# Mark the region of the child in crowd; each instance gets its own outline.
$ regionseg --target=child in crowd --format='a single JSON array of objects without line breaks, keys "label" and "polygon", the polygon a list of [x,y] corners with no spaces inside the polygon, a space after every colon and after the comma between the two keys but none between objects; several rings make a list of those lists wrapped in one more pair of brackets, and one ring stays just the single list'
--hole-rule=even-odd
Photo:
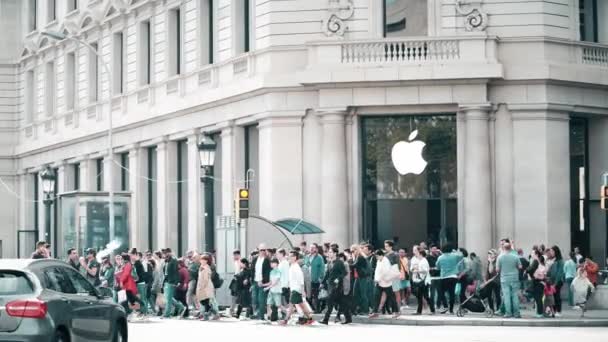
[{"label": "child in crowd", "polygon": [[571,290],[573,294],[573,298],[575,306],[581,307],[581,317],[583,317],[586,310],[586,303],[593,292],[594,291],[594,287],[592,283],[588,278],[587,273],[584,268],[578,268],[577,275],[572,282],[571,286]]},{"label": "child in crowd", "polygon": [[273,258],[270,263],[272,269],[270,273],[270,283],[263,284],[264,290],[269,292],[267,298],[267,316],[269,320],[272,320],[272,311],[274,307],[283,312],[284,310],[282,306],[282,296],[281,275],[281,271],[278,269],[279,263],[278,259]]},{"label": "child in crowd", "polygon": [[547,279],[544,284],[544,312],[546,317],[550,317],[554,318],[555,317],[555,313],[554,309],[555,301],[554,296],[556,292],[556,287]]}]

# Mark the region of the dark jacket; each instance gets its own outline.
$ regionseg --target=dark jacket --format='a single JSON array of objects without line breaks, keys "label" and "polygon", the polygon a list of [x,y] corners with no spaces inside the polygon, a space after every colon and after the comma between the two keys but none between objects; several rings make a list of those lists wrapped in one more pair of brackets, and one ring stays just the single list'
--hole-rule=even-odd
[{"label": "dark jacket", "polygon": [[233,284],[231,284],[231,289],[236,295],[238,303],[243,306],[249,306],[251,301],[251,296],[250,289],[252,282],[252,273],[249,268],[245,268],[238,273],[234,276]]},{"label": "dark jacket", "polygon": [[167,259],[165,263],[165,268],[164,272],[165,276],[165,282],[173,285],[177,285],[179,283],[180,279],[178,270],[178,266],[177,259],[174,257],[170,257],[172,258]]},{"label": "dark jacket", "polygon": [[335,290],[343,290],[343,282],[344,278],[347,274],[347,270],[344,263],[341,259],[337,259],[327,264],[327,270],[323,282],[329,292],[333,292]]},{"label": "dark jacket", "polygon": [[436,278],[440,276],[440,272],[437,268],[437,265],[436,267],[438,257],[435,256],[431,254],[428,254],[426,258],[429,264],[430,272],[429,270],[429,275],[432,277]]},{"label": "dark jacket", "polygon": [[136,260],[133,264],[133,265],[135,268],[138,278],[137,283],[144,283],[146,280],[146,273],[143,266],[142,262],[140,260]]},{"label": "dark jacket", "polygon": [[[270,277],[271,267],[270,262],[268,258],[265,258],[263,263],[262,272],[262,282],[266,284],[270,282]],[[252,279],[255,280],[256,276],[256,266],[258,258],[257,256],[256,258],[254,258],[251,264],[252,274]]]},{"label": "dark jacket", "polygon": [[358,278],[369,278],[371,275],[371,266],[367,259],[360,255],[356,258],[355,264],[354,262],[352,269],[357,273]]}]

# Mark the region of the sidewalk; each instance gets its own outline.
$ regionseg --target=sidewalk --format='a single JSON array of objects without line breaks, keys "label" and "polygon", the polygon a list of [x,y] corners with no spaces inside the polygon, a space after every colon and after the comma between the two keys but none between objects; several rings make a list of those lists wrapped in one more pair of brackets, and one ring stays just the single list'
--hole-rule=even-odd
[{"label": "sidewalk", "polygon": [[[353,323],[362,324],[398,325],[411,326],[503,326],[526,327],[608,327],[608,310],[592,310],[585,312],[585,317],[581,318],[581,311],[568,308],[563,311],[561,318],[534,318],[535,312],[529,309],[523,310],[521,312],[523,318],[519,319],[505,319],[498,316],[491,318],[486,318],[484,314],[468,313],[463,317],[458,317],[448,314],[443,315],[438,313],[432,316],[426,312],[419,316],[411,315],[416,311],[411,308],[409,309],[403,309],[400,317],[395,319],[390,316],[381,316],[378,318],[372,319],[362,316],[353,316]],[[320,320],[322,315],[315,315],[315,319]]]}]

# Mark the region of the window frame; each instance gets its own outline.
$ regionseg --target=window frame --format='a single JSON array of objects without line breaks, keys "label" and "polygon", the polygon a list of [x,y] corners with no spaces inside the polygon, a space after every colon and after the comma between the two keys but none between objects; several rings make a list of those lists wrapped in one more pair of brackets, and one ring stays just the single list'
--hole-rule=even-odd
[{"label": "window frame", "polygon": [[[80,295],[90,295],[92,296],[96,294],[95,288],[82,274],[73,269],[67,267],[63,267],[63,270],[75,290],[75,294]],[[77,285],[80,285],[84,291],[80,291]]]},{"label": "window frame", "polygon": [[[61,293],[65,294],[72,295],[77,293],[76,289],[73,285],[68,276],[63,270],[66,267],[52,266],[43,269],[41,273],[44,277],[45,283],[43,285],[45,289],[50,290],[57,293]],[[64,288],[62,288],[61,284],[57,283],[59,289],[50,286],[53,282],[49,275],[49,272],[56,272],[64,277],[68,281],[64,284],[72,287],[66,290],[73,290],[73,292],[66,292]]]},{"label": "window frame", "polygon": [[168,77],[175,77],[184,74],[184,19],[184,10],[181,5],[171,8],[167,10],[167,39],[168,43],[167,54],[167,73]]},{"label": "window frame", "polygon": [[152,80],[152,47],[153,41],[151,19],[147,18],[148,19],[141,20],[138,24],[138,30],[137,35],[138,43],[137,50],[138,48],[137,56],[138,62],[136,63],[138,67],[137,76],[139,86],[146,86],[151,84]]},{"label": "window frame", "polygon": [[[87,48],[88,56],[88,95],[88,99],[90,104],[99,102],[100,95],[100,71],[99,58],[96,53]],[[94,42],[90,42],[89,45],[99,54],[99,45],[98,40]]]},{"label": "window frame", "polygon": [[46,116],[44,117],[49,118],[53,117],[56,113],[56,97],[57,93],[56,80],[56,65],[54,60],[50,60],[45,63],[45,88],[44,92],[45,100],[44,99]]},{"label": "window frame", "polygon": [[71,111],[75,109],[76,99],[76,81],[77,83],[76,74],[76,54],[73,50],[65,54],[64,69],[64,78],[65,106],[67,111]]},{"label": "window frame", "polygon": [[47,0],[47,9],[46,7],[47,13],[47,24],[54,23],[57,19],[57,1],[55,0]]},{"label": "window frame", "polygon": [[112,37],[112,83],[111,92],[112,96],[118,96],[123,94],[125,90],[125,85],[124,83],[125,79],[124,75],[125,71],[124,58],[125,48],[125,40],[124,31],[121,30],[113,32]]},{"label": "window frame", "polygon": [[36,109],[37,104],[36,97],[36,70],[33,68],[26,71],[25,76],[26,77],[25,84],[25,120],[26,124],[31,124],[35,122],[37,110]]}]

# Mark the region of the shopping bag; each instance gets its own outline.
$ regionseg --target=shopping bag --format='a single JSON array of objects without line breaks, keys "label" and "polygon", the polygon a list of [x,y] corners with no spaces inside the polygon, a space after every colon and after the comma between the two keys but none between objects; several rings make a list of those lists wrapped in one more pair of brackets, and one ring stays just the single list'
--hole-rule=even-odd
[{"label": "shopping bag", "polygon": [[117,297],[118,303],[123,303],[127,301],[127,297],[126,290],[121,290],[117,292]]}]

